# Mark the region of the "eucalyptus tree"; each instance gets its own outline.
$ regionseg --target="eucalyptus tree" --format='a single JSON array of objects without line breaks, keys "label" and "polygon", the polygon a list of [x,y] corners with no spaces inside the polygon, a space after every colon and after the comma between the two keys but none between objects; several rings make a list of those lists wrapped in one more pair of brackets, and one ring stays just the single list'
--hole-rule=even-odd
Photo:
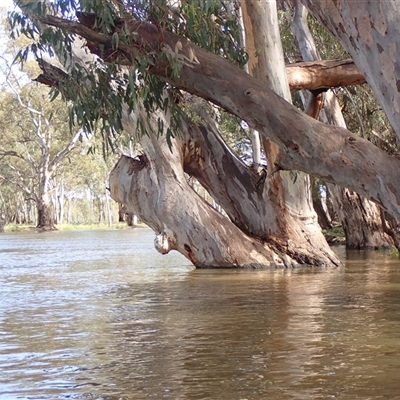
[{"label": "eucalyptus tree", "polygon": [[[254,266],[338,265],[339,261],[318,232],[316,215],[312,208],[302,172],[345,186],[380,204],[396,221],[400,220],[399,195],[399,160],[343,128],[324,125],[298,110],[273,91],[278,89],[247,73],[241,68],[248,59],[240,47],[236,9],[223,1],[183,1],[172,4],[162,1],[61,1],[45,2],[18,0],[22,13],[12,15],[14,27],[38,40],[32,48],[44,71],[38,80],[57,88],[65,98],[74,102],[70,115],[73,121],[91,130],[100,121],[107,141],[111,132],[124,129],[131,135],[139,135],[143,150],[135,159],[123,155],[110,175],[110,190],[114,199],[124,204],[128,211],[136,214],[156,232],[155,246],[162,254],[177,249],[199,267],[220,266]],[[391,95],[396,82],[395,49],[390,46],[400,14],[391,7],[392,2],[376,2],[380,20],[366,32],[354,23],[347,37],[333,28],[345,17],[341,15],[342,10],[336,2],[305,2],[319,17],[343,43],[374,90],[378,91],[391,84]],[[238,160],[221,138],[215,121],[206,111],[196,120],[185,115],[186,92],[210,101],[243,120],[252,128],[260,132],[268,149],[268,171],[255,172]],[[196,177],[223,208],[228,218],[214,210],[193,192],[187,182],[185,173]],[[364,68],[365,60],[375,65],[378,60],[370,58],[372,45],[378,45],[390,54],[385,59],[385,74],[378,74],[379,68]],[[245,14],[253,25],[278,41],[273,24],[263,21],[257,24],[249,9],[259,2],[246,2]],[[39,59],[44,51],[54,51],[65,66],[62,71]],[[383,24],[391,37],[381,38]],[[326,15],[325,3],[336,19]],[[391,116],[392,125],[397,123],[396,116]],[[319,88],[333,85],[321,82]],[[356,51],[350,52],[348,46],[354,46]]]},{"label": "eucalyptus tree", "polygon": [[72,135],[70,134],[64,105],[59,102],[50,103],[47,88],[39,87],[36,83],[19,86],[18,81],[12,78],[10,70],[7,76],[8,89],[2,97],[2,102],[0,111],[1,115],[2,140],[0,146],[0,158],[1,170],[4,177],[2,184],[12,186],[15,192],[20,191],[27,201],[33,201],[37,210],[37,227],[46,230],[55,230],[51,196],[55,177],[62,164],[76,146],[79,138],[82,133],[78,131]]},{"label": "eucalyptus tree", "polygon": [[[378,205],[345,188],[330,183],[327,187],[331,193],[336,212],[346,235],[346,247],[351,248],[385,248],[399,245],[396,229],[390,226],[390,217],[388,221]],[[345,116],[350,115],[342,96],[341,103],[344,107],[339,106],[339,99],[333,90],[327,90],[322,99],[323,93],[312,93],[308,100],[309,104],[317,102],[320,106],[315,112],[315,118],[320,117],[322,121],[346,128]],[[308,26],[308,11],[300,0],[295,0],[294,29],[300,52],[304,61],[311,61],[320,60],[320,56],[312,33]],[[357,118],[356,132],[363,136],[367,134],[365,127],[369,119],[364,115]],[[320,45],[324,53],[332,52],[332,46],[328,46],[333,41],[330,38]],[[353,113],[362,113],[364,108],[351,106]],[[343,49],[337,49],[335,55],[343,56]],[[371,102],[371,99],[364,99],[364,102]],[[344,91],[351,96],[349,90]],[[372,132],[371,126],[367,133]],[[323,102],[323,109],[319,112]],[[379,129],[377,122],[375,129]],[[317,31],[322,32],[321,27]],[[317,23],[313,22],[314,28]],[[377,104],[375,100],[375,109]],[[356,92],[357,88],[352,91]]]}]

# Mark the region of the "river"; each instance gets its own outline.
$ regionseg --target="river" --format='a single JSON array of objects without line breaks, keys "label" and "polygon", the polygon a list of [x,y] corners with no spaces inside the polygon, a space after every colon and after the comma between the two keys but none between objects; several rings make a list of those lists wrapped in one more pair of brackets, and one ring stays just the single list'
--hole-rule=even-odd
[{"label": "river", "polygon": [[160,256],[153,248],[153,233],[148,229],[41,233],[8,233],[0,235],[0,399],[174,399],[250,400],[279,399],[400,399],[400,262],[380,252],[347,252],[341,247],[335,248],[346,262],[344,267],[323,269],[311,268],[272,271],[196,270],[178,253]]}]

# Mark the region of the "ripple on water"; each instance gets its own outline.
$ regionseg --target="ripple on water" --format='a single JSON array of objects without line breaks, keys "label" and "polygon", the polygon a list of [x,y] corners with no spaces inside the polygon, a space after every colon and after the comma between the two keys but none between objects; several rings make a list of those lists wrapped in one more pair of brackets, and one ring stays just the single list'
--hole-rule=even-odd
[{"label": "ripple on water", "polygon": [[345,399],[396,398],[400,390],[398,377],[400,342],[400,264],[381,253],[358,254],[350,253],[345,268],[266,271],[196,271],[178,254],[162,257],[152,249],[153,235],[148,229],[139,230],[36,234],[5,234],[0,243],[0,398],[74,399],[144,399],[149,398],[190,399],[306,399],[341,398]]}]

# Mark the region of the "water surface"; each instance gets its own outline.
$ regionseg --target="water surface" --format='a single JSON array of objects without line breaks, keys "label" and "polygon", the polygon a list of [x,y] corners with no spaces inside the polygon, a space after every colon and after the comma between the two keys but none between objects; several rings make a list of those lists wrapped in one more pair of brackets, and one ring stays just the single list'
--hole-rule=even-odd
[{"label": "water surface", "polygon": [[178,253],[162,257],[153,248],[153,233],[147,229],[137,230],[1,234],[0,239],[0,399],[7,399],[214,399],[218,400],[295,399],[400,399],[400,262],[377,252],[340,252],[347,259],[344,267],[337,268],[264,271],[196,270]]}]

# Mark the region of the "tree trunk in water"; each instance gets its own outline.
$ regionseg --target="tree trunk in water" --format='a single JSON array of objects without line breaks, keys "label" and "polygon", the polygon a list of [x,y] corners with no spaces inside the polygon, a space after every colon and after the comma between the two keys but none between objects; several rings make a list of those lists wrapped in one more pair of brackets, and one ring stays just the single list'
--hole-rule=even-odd
[{"label": "tree trunk in water", "polygon": [[347,189],[340,189],[346,198],[345,202],[342,196],[333,196],[334,206],[345,233],[346,241],[346,247],[354,249],[379,248],[392,248],[395,244],[391,236],[385,232],[382,222],[382,213],[377,205],[361,197],[357,194]]},{"label": "tree trunk in water", "polygon": [[135,214],[129,213],[131,214],[127,214],[126,217],[127,225],[130,227],[136,227],[137,225],[137,216]]},{"label": "tree trunk in water", "polygon": [[[312,249],[312,236],[307,246],[299,247],[296,242],[269,235],[261,227],[269,221],[260,217],[257,208],[257,203],[263,209],[263,180],[250,168],[236,160],[223,143],[212,130],[183,121],[182,129],[184,133],[172,141],[172,153],[164,138],[157,139],[154,134],[141,139],[144,154],[133,159],[123,155],[110,175],[110,192],[113,199],[124,204],[126,212],[137,214],[141,220],[156,232],[155,246],[157,250],[164,254],[172,250],[177,250],[191,260],[196,267],[245,267],[260,268],[293,267],[303,265],[337,265],[341,263],[330,249],[321,256],[316,257]],[[188,174],[197,171],[198,180],[206,186],[210,184],[210,193],[227,212],[229,219],[221,214],[202,199],[189,185],[184,174],[185,170]],[[151,123],[156,124],[158,113],[154,113]],[[164,127],[169,123],[164,120]],[[131,129],[137,125],[131,124]]]},{"label": "tree trunk in water", "polygon": [[41,228],[43,230],[56,230],[53,219],[52,215],[52,211],[51,207],[49,203],[44,201],[39,201],[37,205],[38,219],[37,228]]},{"label": "tree trunk in water", "polygon": [[55,230],[53,214],[50,200],[49,191],[49,180],[50,174],[48,170],[48,151],[46,154],[42,155],[41,166],[38,195],[36,199],[36,204],[38,216],[37,217],[38,219],[37,228],[41,228],[43,230]]},{"label": "tree trunk in water", "polygon": [[[322,259],[330,249],[323,236],[318,222],[318,218],[313,207],[312,195],[309,176],[299,171],[276,171],[276,161],[285,157],[284,152],[273,142],[264,138],[263,143],[268,163],[268,172],[266,183],[267,198],[271,205],[270,220],[274,218],[277,222],[275,228],[272,224],[271,234],[285,240],[293,242],[294,247],[304,248],[306,243],[311,248],[308,252],[313,252],[316,259],[322,254]],[[249,55],[248,67],[249,73],[260,81],[265,83],[276,93],[291,103],[291,97],[285,67],[282,47],[280,39],[276,5],[275,1],[262,2],[250,0],[242,0],[241,5],[246,36],[246,49]]]},{"label": "tree trunk in water", "polygon": [[[388,227],[385,222],[381,217],[381,212],[378,205],[360,196],[356,193],[333,184],[328,184],[332,199],[337,215],[345,233],[347,247],[360,249],[365,248],[393,247],[394,243],[391,236],[387,234]],[[315,46],[314,40],[307,24],[307,16],[308,12],[300,0],[296,0],[294,21],[296,36],[303,59],[306,62],[318,60],[319,56]],[[330,124],[346,128],[345,122],[335,95],[330,89],[325,93],[324,106],[321,116],[321,119]],[[317,101],[317,94],[313,93],[309,99],[308,108],[312,108]],[[313,117],[318,119],[319,111]]]},{"label": "tree trunk in water", "polygon": [[128,212],[139,214],[142,220],[156,232],[155,247],[160,253],[165,254],[172,250],[176,250],[185,255],[197,267],[250,267],[285,266],[283,255],[274,257],[266,252],[266,248],[261,242],[249,237],[245,237],[239,229],[199,197],[188,185],[181,164],[181,155],[179,150],[175,145],[171,153],[168,147],[167,143],[152,136],[143,140],[143,146],[146,150],[146,154],[134,159],[122,155],[110,176],[110,191],[114,200],[122,202]]}]

